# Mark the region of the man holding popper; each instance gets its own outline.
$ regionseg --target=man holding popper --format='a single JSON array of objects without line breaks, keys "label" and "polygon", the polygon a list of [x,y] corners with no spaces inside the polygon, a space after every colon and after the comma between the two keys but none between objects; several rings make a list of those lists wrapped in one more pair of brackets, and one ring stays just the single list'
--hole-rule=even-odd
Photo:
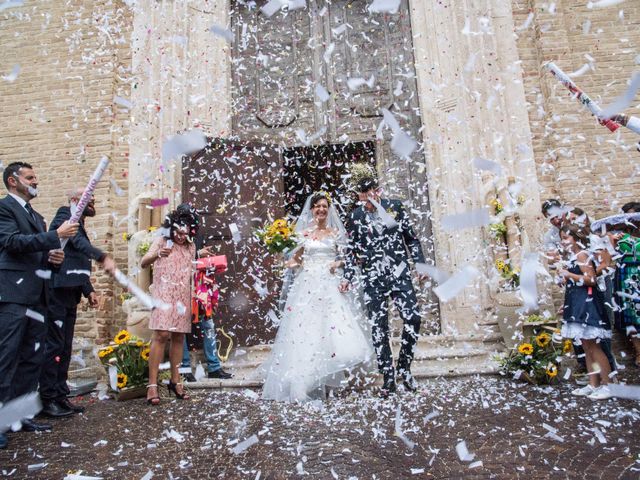
[{"label": "man holding popper", "polygon": [[[65,258],[58,272],[54,272],[50,283],[49,300],[46,318],[47,334],[44,363],[40,378],[40,393],[43,404],[43,413],[50,417],[61,417],[82,412],[84,408],[71,403],[67,397],[69,390],[67,383],[77,311],[82,296],[87,297],[90,307],[97,308],[98,300],[90,279],[92,260],[96,260],[105,271],[112,274],[115,269],[115,264],[112,258],[102,251],[92,246],[84,227],[84,218],[96,216],[95,200],[92,195],[80,218],[78,233],[70,239],[65,248]],[[53,230],[72,217],[72,209],[76,208],[84,192],[83,188],[76,188],[69,193],[69,206],[60,207],[49,229]]]},{"label": "man holding popper", "polygon": [[[9,194],[0,201],[0,402],[4,403],[20,396],[37,390],[39,376],[44,358],[46,327],[44,320],[48,298],[46,279],[49,273],[64,261],[64,253],[60,249],[62,240],[73,237],[78,232],[78,225],[65,221],[55,230],[47,231],[43,217],[35,211],[29,202],[38,195],[38,181],[32,166],[25,162],[15,162],[8,165],[3,172],[3,181]],[[51,429],[49,425],[36,423],[28,418],[22,421],[22,431],[33,431]],[[6,448],[8,438],[0,432],[0,448]]]}]

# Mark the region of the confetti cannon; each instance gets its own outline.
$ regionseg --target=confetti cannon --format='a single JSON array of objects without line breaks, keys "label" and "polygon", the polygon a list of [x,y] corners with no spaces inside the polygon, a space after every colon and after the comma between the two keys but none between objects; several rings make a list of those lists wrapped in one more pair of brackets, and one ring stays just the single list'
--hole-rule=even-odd
[{"label": "confetti cannon", "polygon": [[573,94],[574,94],[579,102],[590,110],[590,111],[598,120],[600,124],[608,128],[611,132],[615,132],[621,125],[612,119],[608,119],[604,117],[602,109],[585,93],[579,88],[575,84],[563,71],[552,62],[548,62],[543,65],[553,75]]}]

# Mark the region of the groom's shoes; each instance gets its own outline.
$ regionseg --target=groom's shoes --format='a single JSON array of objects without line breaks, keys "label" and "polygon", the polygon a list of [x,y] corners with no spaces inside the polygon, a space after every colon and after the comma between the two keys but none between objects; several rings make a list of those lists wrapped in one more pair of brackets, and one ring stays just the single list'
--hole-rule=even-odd
[{"label": "groom's shoes", "polygon": [[412,374],[408,371],[404,371],[400,373],[403,384],[406,390],[410,392],[416,392],[418,388],[418,384]]},{"label": "groom's shoes", "polygon": [[380,396],[383,398],[388,398],[392,394],[396,392],[396,385],[395,380],[393,375],[385,375],[383,385],[380,392]]}]

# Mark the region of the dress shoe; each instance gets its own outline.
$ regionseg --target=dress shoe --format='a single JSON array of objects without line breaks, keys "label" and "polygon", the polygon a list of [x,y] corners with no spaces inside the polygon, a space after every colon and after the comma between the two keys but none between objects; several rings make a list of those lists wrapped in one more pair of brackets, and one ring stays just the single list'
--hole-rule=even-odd
[{"label": "dress shoe", "polygon": [[7,436],[3,433],[0,433],[0,449],[6,449],[8,445],[8,440]]},{"label": "dress shoe", "polygon": [[208,378],[215,379],[213,378],[222,379],[229,379],[233,377],[233,375],[227,372],[226,372],[221,368],[212,372],[208,372]]},{"label": "dress shoe", "polygon": [[58,406],[59,405],[70,410],[74,413],[82,413],[85,411],[85,407],[72,403],[69,399],[65,397],[65,398],[58,400],[57,399]]},{"label": "dress shoe", "polygon": [[404,386],[407,391],[412,392],[416,392],[418,388],[418,385],[415,379],[410,372],[404,372],[402,373],[401,374],[401,378]]},{"label": "dress shoe", "polygon": [[391,394],[396,393],[396,385],[395,380],[393,374],[389,375],[385,375],[384,378],[383,385],[380,392],[380,396],[383,398],[387,398]]},{"label": "dress shoe", "polygon": [[[43,407],[42,414],[48,417],[55,418],[64,417],[72,415],[73,411],[65,406],[62,405],[56,401],[44,402]],[[24,421],[23,424],[24,427]]]},{"label": "dress shoe", "polygon": [[196,382],[197,380],[193,374],[194,373],[189,372],[182,375],[184,381],[187,382]]},{"label": "dress shoe", "polygon": [[52,430],[52,426],[50,424],[42,423],[38,423],[30,419],[25,419],[21,421],[22,425],[22,431],[27,432],[44,431],[48,431]]}]

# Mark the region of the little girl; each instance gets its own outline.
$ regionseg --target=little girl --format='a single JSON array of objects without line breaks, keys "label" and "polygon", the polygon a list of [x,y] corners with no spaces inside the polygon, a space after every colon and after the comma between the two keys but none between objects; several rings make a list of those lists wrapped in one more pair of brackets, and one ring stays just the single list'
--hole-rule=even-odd
[{"label": "little girl", "polygon": [[588,251],[589,245],[588,231],[575,224],[562,226],[560,233],[562,246],[569,255],[569,267],[558,272],[566,285],[563,317],[562,336],[582,345],[585,353],[590,382],[587,386],[572,391],[573,395],[586,396],[593,400],[607,399],[612,396],[608,388],[610,369],[609,362],[599,342],[604,339],[611,338],[611,326],[606,313],[603,294],[596,285],[596,273],[594,263]]}]

